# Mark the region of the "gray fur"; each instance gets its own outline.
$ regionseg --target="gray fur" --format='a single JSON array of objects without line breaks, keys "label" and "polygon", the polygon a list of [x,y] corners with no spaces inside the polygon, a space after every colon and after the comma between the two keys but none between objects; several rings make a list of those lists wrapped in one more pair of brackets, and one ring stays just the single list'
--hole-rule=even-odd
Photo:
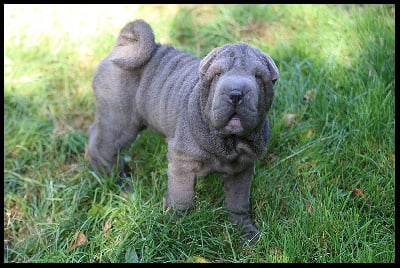
[{"label": "gray fur", "polygon": [[[228,44],[214,49],[202,60],[198,59],[169,46],[155,43],[152,30],[148,24],[140,19],[126,25],[122,30],[111,53],[99,65],[94,75],[93,84],[96,101],[96,114],[95,121],[90,129],[88,151],[90,164],[97,170],[109,173],[116,164],[118,151],[135,139],[139,131],[147,126],[153,128],[164,136],[168,144],[168,189],[165,201],[166,207],[178,210],[187,210],[193,206],[194,186],[195,178],[204,176],[211,172],[220,173],[225,185],[225,203],[231,221],[242,228],[249,241],[259,232],[252,223],[250,217],[250,189],[254,168],[254,162],[264,153],[270,134],[267,116],[273,97],[273,84],[279,75],[277,67],[270,57],[245,43]],[[119,170],[123,175],[123,165],[122,160],[119,164]]]}]

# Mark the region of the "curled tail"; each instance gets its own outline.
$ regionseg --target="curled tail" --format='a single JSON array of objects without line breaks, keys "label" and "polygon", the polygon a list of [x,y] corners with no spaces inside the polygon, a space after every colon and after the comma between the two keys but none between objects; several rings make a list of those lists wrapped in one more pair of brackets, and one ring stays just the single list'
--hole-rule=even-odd
[{"label": "curled tail", "polygon": [[153,32],[149,24],[148,24],[142,20],[137,20],[127,24],[121,31],[112,51],[109,56],[110,60],[115,64],[124,69],[128,70],[138,68],[144,64],[149,61],[156,46]]}]

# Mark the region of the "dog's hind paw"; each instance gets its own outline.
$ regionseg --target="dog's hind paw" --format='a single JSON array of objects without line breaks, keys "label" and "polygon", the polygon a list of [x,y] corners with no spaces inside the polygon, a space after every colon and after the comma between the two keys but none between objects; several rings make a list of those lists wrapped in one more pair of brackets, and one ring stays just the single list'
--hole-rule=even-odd
[{"label": "dog's hind paw", "polygon": [[126,198],[130,196],[132,194],[133,190],[133,182],[131,178],[132,177],[127,176],[126,173],[122,171],[120,174],[120,178],[118,180],[118,185],[121,191],[122,196],[123,196]]}]

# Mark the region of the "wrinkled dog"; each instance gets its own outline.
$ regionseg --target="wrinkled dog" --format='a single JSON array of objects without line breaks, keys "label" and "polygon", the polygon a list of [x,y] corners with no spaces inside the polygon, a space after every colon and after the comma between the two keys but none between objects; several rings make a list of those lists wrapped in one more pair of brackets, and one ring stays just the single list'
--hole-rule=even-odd
[{"label": "wrinkled dog", "polygon": [[202,61],[167,45],[155,44],[152,28],[141,19],[128,24],[122,29],[114,47],[111,52],[99,65],[94,75],[93,84],[96,101],[96,112],[95,121],[89,131],[88,153],[90,163],[96,171],[109,173],[116,164],[123,177],[123,161],[117,162],[117,155],[119,150],[134,140],[140,130],[147,126],[159,132],[165,137],[168,144],[168,189],[165,200],[165,207],[180,211],[189,210],[193,203],[195,177],[202,177],[211,172],[218,172],[224,181],[225,205],[231,221],[242,230],[247,240],[251,242],[259,233],[250,218],[250,190],[255,161],[264,153],[270,134],[267,114],[273,99],[273,85],[279,75],[277,67],[271,57],[244,43],[229,44],[213,49]]}]

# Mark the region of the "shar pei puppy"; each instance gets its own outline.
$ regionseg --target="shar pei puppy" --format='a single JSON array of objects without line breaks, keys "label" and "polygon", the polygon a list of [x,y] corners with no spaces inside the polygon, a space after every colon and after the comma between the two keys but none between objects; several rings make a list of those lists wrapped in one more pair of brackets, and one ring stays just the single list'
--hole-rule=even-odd
[{"label": "shar pei puppy", "polygon": [[89,131],[88,151],[89,161],[92,167],[102,174],[110,173],[115,166],[123,178],[125,175],[122,161],[117,160],[119,150],[136,139],[139,131],[146,127],[150,127],[163,135],[168,145],[168,187],[164,203],[167,209],[174,211],[185,211],[191,209],[193,205],[195,179],[206,175],[211,172],[219,173],[224,181],[225,205],[232,223],[242,231],[246,241],[251,242],[260,234],[251,221],[250,191],[255,161],[265,152],[270,133],[267,115],[273,100],[273,85],[279,75],[277,67],[270,56],[243,42],[225,45],[214,49],[202,59],[191,56],[168,45],[162,45],[155,43],[153,31],[147,23],[141,20],[137,20],[126,25],[121,31],[111,52],[99,65],[94,75],[93,82],[96,104],[95,120]]}]

